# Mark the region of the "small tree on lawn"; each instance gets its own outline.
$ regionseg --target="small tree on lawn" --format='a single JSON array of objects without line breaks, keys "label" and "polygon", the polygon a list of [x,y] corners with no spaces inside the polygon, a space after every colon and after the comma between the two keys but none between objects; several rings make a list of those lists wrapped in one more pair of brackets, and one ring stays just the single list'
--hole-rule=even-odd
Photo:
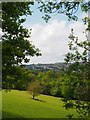
[{"label": "small tree on lawn", "polygon": [[34,100],[35,98],[35,97],[39,95],[41,92],[41,88],[40,84],[36,81],[32,81],[34,82],[29,83],[27,89],[27,90],[32,96]]}]

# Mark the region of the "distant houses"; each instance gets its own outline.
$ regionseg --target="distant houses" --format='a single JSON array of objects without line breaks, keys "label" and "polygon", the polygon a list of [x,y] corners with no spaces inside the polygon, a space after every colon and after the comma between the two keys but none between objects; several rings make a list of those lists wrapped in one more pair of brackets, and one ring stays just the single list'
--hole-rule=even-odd
[{"label": "distant houses", "polygon": [[47,64],[42,64],[38,63],[40,64],[35,64],[25,65],[26,67],[26,69],[34,70],[45,71],[51,70],[56,71],[56,72],[62,70],[60,69],[65,69],[69,67],[70,64],[61,63]]}]

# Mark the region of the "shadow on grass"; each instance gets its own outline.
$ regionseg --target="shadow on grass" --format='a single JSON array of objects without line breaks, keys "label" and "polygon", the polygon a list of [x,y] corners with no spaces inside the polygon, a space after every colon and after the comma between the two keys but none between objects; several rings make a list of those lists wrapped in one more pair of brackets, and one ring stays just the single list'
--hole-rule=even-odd
[{"label": "shadow on grass", "polygon": [[47,102],[39,99],[33,98],[35,99],[31,98],[33,100],[41,102]]},{"label": "shadow on grass", "polygon": [[25,118],[22,116],[10,113],[3,111],[2,112],[2,120],[4,120],[13,118],[17,119],[15,118]]}]

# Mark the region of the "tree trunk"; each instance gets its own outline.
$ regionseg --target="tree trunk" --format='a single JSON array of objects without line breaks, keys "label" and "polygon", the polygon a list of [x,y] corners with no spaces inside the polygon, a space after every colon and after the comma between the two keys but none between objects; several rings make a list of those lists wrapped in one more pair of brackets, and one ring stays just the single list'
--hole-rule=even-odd
[{"label": "tree trunk", "polygon": [[33,94],[33,100],[35,98],[35,94]]}]

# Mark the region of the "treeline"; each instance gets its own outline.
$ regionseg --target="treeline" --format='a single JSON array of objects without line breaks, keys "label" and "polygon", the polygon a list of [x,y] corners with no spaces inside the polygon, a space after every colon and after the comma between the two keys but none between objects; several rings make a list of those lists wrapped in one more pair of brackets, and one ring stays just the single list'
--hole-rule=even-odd
[{"label": "treeline", "polygon": [[[10,76],[7,77],[7,80],[11,81],[11,85],[10,83],[9,86],[3,83],[3,89],[12,89],[23,90],[27,90],[28,84],[33,83],[31,82],[37,81],[42,88],[41,93],[47,95],[49,95],[57,97],[62,97],[70,99],[78,99],[83,100],[88,99],[88,83],[85,78],[85,75],[88,74],[84,71],[83,71],[86,66],[83,64],[78,64],[80,65],[74,64],[73,64],[65,71],[63,70],[56,72],[52,70],[49,70],[45,72],[41,71],[32,70],[28,70],[24,67],[22,67],[18,66],[14,73]],[[14,83],[12,82],[13,80],[14,82]]]},{"label": "treeline", "polygon": [[[61,97],[62,95],[60,82],[63,75],[63,74],[62,70],[61,72],[56,72],[51,70],[45,71],[47,72],[32,70],[27,70],[26,68],[22,67],[20,67],[20,66],[16,68],[16,71],[15,69],[13,74],[12,72],[12,76],[8,76],[7,79],[9,81],[11,81],[11,83],[7,85],[6,86],[6,81],[4,85],[4,80],[3,83],[3,89],[9,89],[7,90],[12,89],[23,90],[27,90],[28,84],[32,83],[30,82],[38,81],[40,85],[41,87],[42,85],[42,91],[41,93],[43,94],[56,96]],[[13,80],[14,82],[14,83],[12,82]]]}]

